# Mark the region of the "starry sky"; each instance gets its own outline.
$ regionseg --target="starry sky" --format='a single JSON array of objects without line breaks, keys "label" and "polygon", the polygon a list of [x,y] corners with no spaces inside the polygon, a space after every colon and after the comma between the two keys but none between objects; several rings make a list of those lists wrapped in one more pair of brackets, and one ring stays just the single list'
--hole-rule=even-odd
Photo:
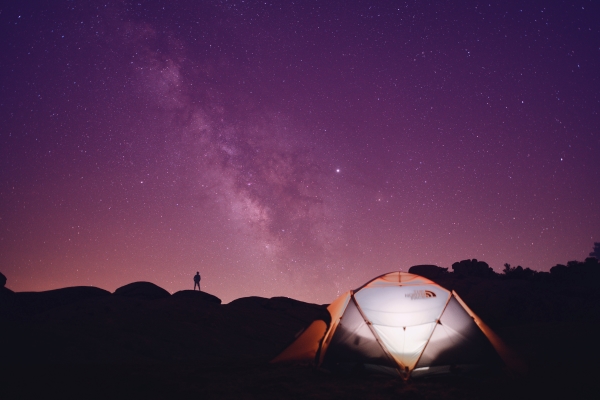
[{"label": "starry sky", "polygon": [[195,271],[202,274],[202,289],[227,301],[246,296],[284,296],[323,304],[379,275],[423,263],[450,268],[453,262],[477,257],[501,273],[504,262],[545,272],[558,263],[585,259],[600,235],[600,4],[593,1],[226,1],[66,1],[10,2],[0,7],[0,269],[8,277],[7,287],[17,291],[38,291],[86,284],[111,290],[135,281],[150,281],[172,292],[192,288]]}]

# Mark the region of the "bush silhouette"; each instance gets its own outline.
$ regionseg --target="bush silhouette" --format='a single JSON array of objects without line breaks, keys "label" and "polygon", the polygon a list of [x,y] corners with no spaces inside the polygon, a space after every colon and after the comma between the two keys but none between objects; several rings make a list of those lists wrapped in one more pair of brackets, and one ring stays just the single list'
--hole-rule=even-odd
[{"label": "bush silhouette", "polygon": [[589,253],[590,258],[591,257],[595,257],[598,260],[600,260],[600,242],[595,242],[594,245],[593,251]]},{"label": "bush silhouette", "polygon": [[564,280],[564,279],[573,280],[589,280],[600,277],[600,261],[594,257],[588,257],[584,262],[578,261],[569,261],[566,266],[561,264],[558,264],[550,269],[550,273],[553,279]]}]

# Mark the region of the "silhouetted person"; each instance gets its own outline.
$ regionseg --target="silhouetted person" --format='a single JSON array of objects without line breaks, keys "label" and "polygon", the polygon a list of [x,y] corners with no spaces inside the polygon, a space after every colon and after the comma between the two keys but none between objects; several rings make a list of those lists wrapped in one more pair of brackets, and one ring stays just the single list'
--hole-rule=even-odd
[{"label": "silhouetted person", "polygon": [[199,273],[198,271],[194,277],[194,289],[195,291],[197,285],[199,291],[201,291],[200,287],[200,283],[201,277]]}]

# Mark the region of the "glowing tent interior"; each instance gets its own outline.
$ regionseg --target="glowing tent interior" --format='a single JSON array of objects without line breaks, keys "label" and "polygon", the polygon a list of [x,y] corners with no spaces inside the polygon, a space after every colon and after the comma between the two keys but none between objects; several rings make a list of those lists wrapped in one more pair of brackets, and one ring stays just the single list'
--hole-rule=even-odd
[{"label": "glowing tent interior", "polygon": [[307,362],[328,370],[350,370],[359,368],[397,374],[404,378],[468,370],[503,360],[508,367],[521,373],[523,369],[518,359],[502,342],[466,305],[454,291],[450,292],[432,281],[417,275],[401,272],[392,272],[375,278],[359,288],[345,293],[328,306],[331,319],[329,326],[323,321],[315,321],[298,336],[296,340],[271,362]]}]

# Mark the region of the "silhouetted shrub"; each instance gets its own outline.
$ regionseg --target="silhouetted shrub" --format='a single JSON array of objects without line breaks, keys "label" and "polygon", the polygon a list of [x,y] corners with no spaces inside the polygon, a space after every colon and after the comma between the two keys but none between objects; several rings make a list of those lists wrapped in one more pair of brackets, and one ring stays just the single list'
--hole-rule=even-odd
[{"label": "silhouetted shrub", "polygon": [[534,276],[534,280],[544,282],[548,281],[551,279],[551,275],[550,272],[540,271],[534,271],[535,275]]},{"label": "silhouetted shrub", "polygon": [[597,259],[598,260],[600,260],[600,242],[595,242],[594,245],[593,251],[590,253],[589,254],[590,257],[593,257]]},{"label": "silhouetted shrub", "polygon": [[515,279],[532,280],[536,279],[538,272],[530,269],[531,268],[523,268],[522,266],[512,267],[508,263],[504,265],[503,276],[507,279]]},{"label": "silhouetted shrub", "polygon": [[562,279],[567,277],[569,273],[568,270],[567,266],[561,264],[557,264],[557,265],[551,268],[550,271],[552,277],[555,278]]},{"label": "silhouetted shrub", "polygon": [[556,265],[550,269],[550,273],[553,279],[560,280],[589,280],[600,277],[600,263],[598,259],[594,257],[588,257],[584,262],[576,261],[569,261],[566,266],[561,264]]}]

